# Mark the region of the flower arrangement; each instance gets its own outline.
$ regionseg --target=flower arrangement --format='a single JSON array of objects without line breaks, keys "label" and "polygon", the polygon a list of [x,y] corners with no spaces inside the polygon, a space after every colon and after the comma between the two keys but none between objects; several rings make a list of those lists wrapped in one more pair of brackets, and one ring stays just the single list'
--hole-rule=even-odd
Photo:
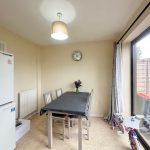
[{"label": "flower arrangement", "polygon": [[83,85],[80,85],[83,83],[79,80],[74,82],[76,88],[76,92],[79,92],[79,87]]}]

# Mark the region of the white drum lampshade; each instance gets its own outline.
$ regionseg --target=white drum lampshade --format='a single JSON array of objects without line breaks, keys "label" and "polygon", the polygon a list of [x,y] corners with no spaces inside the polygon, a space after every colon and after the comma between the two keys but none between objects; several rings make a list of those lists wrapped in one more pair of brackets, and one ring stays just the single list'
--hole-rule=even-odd
[{"label": "white drum lampshade", "polygon": [[64,40],[68,38],[68,35],[67,26],[64,22],[59,20],[60,21],[56,21],[52,23],[51,33],[51,37],[54,39],[59,40]]}]

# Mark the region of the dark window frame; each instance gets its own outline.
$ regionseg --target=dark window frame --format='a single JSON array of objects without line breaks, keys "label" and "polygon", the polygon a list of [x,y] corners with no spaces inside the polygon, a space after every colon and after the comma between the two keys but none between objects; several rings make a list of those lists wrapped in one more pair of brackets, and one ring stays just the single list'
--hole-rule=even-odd
[{"label": "dark window frame", "polygon": [[[134,55],[135,57],[134,53],[135,53],[133,49],[133,45],[137,42],[144,38],[144,37],[150,33],[150,26],[145,30],[136,38],[131,42],[131,115],[135,115],[134,112],[134,96],[133,91],[134,93],[134,89],[133,82],[134,84],[133,80],[134,82],[133,71],[133,66],[135,58]],[[136,131],[138,138],[142,145],[146,150],[150,149],[150,145],[148,145],[148,144],[140,134],[137,129]]]}]

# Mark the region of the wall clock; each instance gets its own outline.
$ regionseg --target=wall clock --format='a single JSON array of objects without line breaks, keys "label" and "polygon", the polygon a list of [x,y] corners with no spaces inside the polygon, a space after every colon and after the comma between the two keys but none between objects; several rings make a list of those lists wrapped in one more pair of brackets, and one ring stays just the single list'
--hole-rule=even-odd
[{"label": "wall clock", "polygon": [[82,59],[82,55],[81,51],[74,51],[72,54],[72,56],[73,60],[78,61],[80,61]]}]

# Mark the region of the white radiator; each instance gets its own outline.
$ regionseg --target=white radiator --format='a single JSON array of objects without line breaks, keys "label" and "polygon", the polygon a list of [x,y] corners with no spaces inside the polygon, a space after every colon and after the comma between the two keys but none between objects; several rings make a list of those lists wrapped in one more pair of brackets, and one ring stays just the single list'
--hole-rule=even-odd
[{"label": "white radiator", "polygon": [[33,89],[29,90],[23,91],[19,93],[19,118],[24,118],[36,111],[37,111],[37,94],[36,89]]}]

